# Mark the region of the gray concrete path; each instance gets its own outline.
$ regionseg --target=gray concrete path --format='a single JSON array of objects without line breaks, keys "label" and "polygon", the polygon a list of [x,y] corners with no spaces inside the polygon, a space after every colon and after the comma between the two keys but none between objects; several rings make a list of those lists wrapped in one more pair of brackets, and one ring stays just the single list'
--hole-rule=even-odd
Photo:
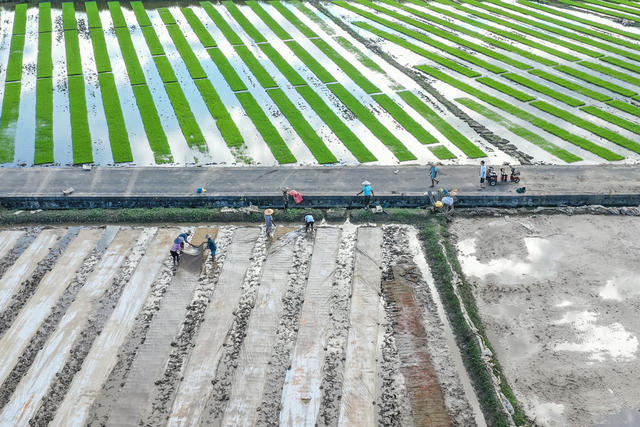
[{"label": "gray concrete path", "polygon": [[[169,168],[162,167],[118,168],[97,168],[87,171],[77,168],[0,168],[0,198],[22,196],[32,197],[61,196],[63,190],[73,186],[74,190],[70,197],[87,196],[196,196],[197,187],[204,187],[208,192],[202,196],[278,195],[281,187],[289,186],[307,195],[353,195],[360,190],[360,183],[366,179],[372,183],[375,193],[380,195],[403,194],[422,194],[429,189],[428,166],[359,166],[353,167],[211,167]],[[632,165],[594,165],[588,166],[517,166],[521,172],[522,186],[527,186],[527,194],[640,194],[640,167]],[[469,193],[476,195],[479,184],[479,166],[439,166],[439,186],[450,189],[458,188],[462,194]],[[516,184],[508,184],[486,189],[487,194],[515,194]]]}]

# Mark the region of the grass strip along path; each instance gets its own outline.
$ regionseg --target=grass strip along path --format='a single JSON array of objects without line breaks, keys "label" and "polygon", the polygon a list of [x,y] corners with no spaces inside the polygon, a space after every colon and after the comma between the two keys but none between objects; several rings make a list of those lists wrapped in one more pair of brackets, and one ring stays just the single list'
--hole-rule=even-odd
[{"label": "grass strip along path", "polygon": [[45,164],[54,162],[53,141],[53,87],[52,76],[53,72],[52,53],[52,41],[51,6],[49,2],[39,3],[39,22],[36,97],[35,151],[34,158],[34,164]]},{"label": "grass strip along path", "polygon": [[90,132],[86,103],[84,78],[82,74],[81,56],[80,51],[74,5],[70,2],[62,3],[63,18],[65,31],[64,36],[66,56],[69,102],[71,125],[73,160],[74,164],[90,163],[93,161],[92,150],[92,142]]},{"label": "grass strip along path", "polygon": [[[555,125],[516,107],[509,103],[489,95],[467,84],[461,82],[457,79],[432,67],[421,65],[416,68],[435,78],[444,82],[451,86],[467,93],[483,101],[532,124],[537,127],[586,150],[589,151],[606,160],[612,161],[625,159],[624,157],[592,142],[584,138],[577,136],[563,128]],[[549,147],[541,146],[543,150]],[[553,151],[551,154],[556,155]]]},{"label": "grass strip along path", "polygon": [[133,162],[133,159],[129,137],[126,127],[122,110],[116,87],[114,78],[111,72],[112,68],[107,49],[101,22],[96,3],[93,1],[84,3],[88,13],[92,43],[97,69],[99,74],[98,78],[107,124],[111,149],[114,162],[119,163]]},{"label": "grass strip along path", "polygon": [[25,38],[27,4],[16,4],[15,10],[14,22],[8,62],[5,87],[3,99],[2,110],[0,118],[0,163],[7,163],[14,161],[15,147],[15,127],[18,119],[19,111],[21,86],[23,53]]},{"label": "grass strip along path", "polygon": [[567,163],[572,163],[583,159],[559,147],[545,139],[538,134],[531,131],[508,120],[494,111],[469,98],[458,98],[454,100],[477,113],[504,127],[516,135],[554,155]]},{"label": "grass strip along path", "polygon": [[[377,118],[340,84],[331,84],[327,86],[345,106],[351,110],[360,121],[382,142],[387,146],[390,150],[400,161],[415,160],[416,158],[404,145],[401,141],[379,122]],[[287,45],[314,75],[324,83],[329,83],[336,82],[336,79],[327,71],[325,67],[313,58],[314,57],[295,41],[286,41]],[[273,31],[277,34],[277,28],[282,28],[279,26],[271,28],[270,23],[266,20],[265,24]],[[248,34],[253,33],[259,33],[255,26],[252,31],[247,31]],[[229,4],[225,1],[225,5]]]},{"label": "grass strip along path", "polygon": [[[325,102],[308,86],[306,82],[284,59],[270,44],[260,44],[259,47],[288,81],[295,86],[298,92],[307,102],[315,112],[358,160],[363,163],[378,160],[374,156],[351,130],[345,125]],[[283,112],[291,125],[320,163],[327,159],[325,152],[326,148],[320,150],[315,137],[307,138],[305,133],[312,127],[305,121],[300,123],[300,117],[286,116],[285,110]],[[232,3],[224,6],[236,9],[236,14],[241,13]],[[229,36],[237,38],[234,32],[230,29]],[[259,31],[252,26],[251,32],[255,34]],[[294,121],[299,122],[294,125]]]},{"label": "grass strip along path", "polygon": [[[128,28],[124,27],[115,28],[116,36],[120,48],[139,111],[141,112],[141,117],[150,147],[154,154],[155,163],[172,163],[173,159],[166,135],[163,130],[161,121],[140,65]],[[113,2],[118,5],[110,8],[111,14],[113,18],[114,10],[119,10],[119,3]]]}]

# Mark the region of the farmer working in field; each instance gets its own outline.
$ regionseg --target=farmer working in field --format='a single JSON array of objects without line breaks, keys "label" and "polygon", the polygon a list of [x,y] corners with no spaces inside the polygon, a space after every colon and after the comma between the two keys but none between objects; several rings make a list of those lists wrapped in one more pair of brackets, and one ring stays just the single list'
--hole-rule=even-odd
[{"label": "farmer working in field", "polygon": [[363,193],[363,200],[364,208],[369,208],[372,196],[374,196],[374,194],[373,190],[369,181],[366,181],[362,182],[363,187],[361,191],[355,195],[357,196]]},{"label": "farmer working in field", "polygon": [[207,234],[206,237],[207,241],[206,242],[207,246],[211,253],[212,262],[213,260],[214,262],[217,249],[217,246],[215,241],[211,235]]}]

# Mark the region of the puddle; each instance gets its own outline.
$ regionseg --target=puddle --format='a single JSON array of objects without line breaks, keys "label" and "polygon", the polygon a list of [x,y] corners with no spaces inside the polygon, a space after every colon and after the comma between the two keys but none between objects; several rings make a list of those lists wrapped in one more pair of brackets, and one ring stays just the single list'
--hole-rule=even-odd
[{"label": "puddle", "polygon": [[562,342],[555,345],[555,351],[581,352],[589,353],[592,361],[602,362],[609,358],[615,361],[626,361],[635,359],[638,348],[638,338],[626,331],[622,324],[616,322],[605,326],[595,324],[598,316],[596,312],[582,311],[569,311],[560,319],[553,323],[557,325],[572,325],[577,332],[576,342]]},{"label": "puddle", "polygon": [[640,279],[636,276],[627,276],[614,278],[607,281],[604,287],[600,288],[599,296],[606,300],[624,301],[627,298],[640,295]]},{"label": "puddle", "polygon": [[529,276],[538,279],[548,278],[555,275],[555,263],[562,255],[550,240],[534,237],[528,237],[523,239],[527,250],[526,258],[513,255],[512,258],[497,258],[485,263],[480,262],[476,256],[477,245],[476,238],[461,240],[458,244],[458,250],[460,254],[460,263],[466,275],[485,279],[489,274],[519,276]]},{"label": "puddle", "polygon": [[618,413],[604,416],[600,416],[596,418],[596,420],[592,426],[595,427],[607,427],[630,426],[640,426],[640,409],[636,410],[626,409]]}]

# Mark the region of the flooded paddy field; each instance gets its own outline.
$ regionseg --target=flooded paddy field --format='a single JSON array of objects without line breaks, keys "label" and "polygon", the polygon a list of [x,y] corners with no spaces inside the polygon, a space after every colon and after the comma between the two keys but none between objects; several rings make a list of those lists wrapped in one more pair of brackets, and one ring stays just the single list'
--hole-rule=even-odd
[{"label": "flooded paddy field", "polygon": [[[467,375],[415,228],[402,225],[339,225],[322,225],[308,235],[298,226],[279,226],[273,237],[267,237],[262,226],[231,225],[144,227],[37,227],[0,230],[0,424],[5,425],[317,425],[452,425],[463,426],[486,425],[476,395]],[[208,233],[217,240],[218,251],[214,262],[207,251],[186,250],[179,265],[174,267],[168,251],[178,233],[192,230],[191,242],[200,244]]]},{"label": "flooded paddy field", "polygon": [[456,219],[452,227],[462,271],[470,283],[486,335],[491,343],[507,380],[526,414],[536,425],[551,426],[623,426],[640,424],[640,383],[636,380],[639,367],[640,305],[640,248],[636,237],[640,231],[640,221],[633,217],[615,216],[527,216]]}]

